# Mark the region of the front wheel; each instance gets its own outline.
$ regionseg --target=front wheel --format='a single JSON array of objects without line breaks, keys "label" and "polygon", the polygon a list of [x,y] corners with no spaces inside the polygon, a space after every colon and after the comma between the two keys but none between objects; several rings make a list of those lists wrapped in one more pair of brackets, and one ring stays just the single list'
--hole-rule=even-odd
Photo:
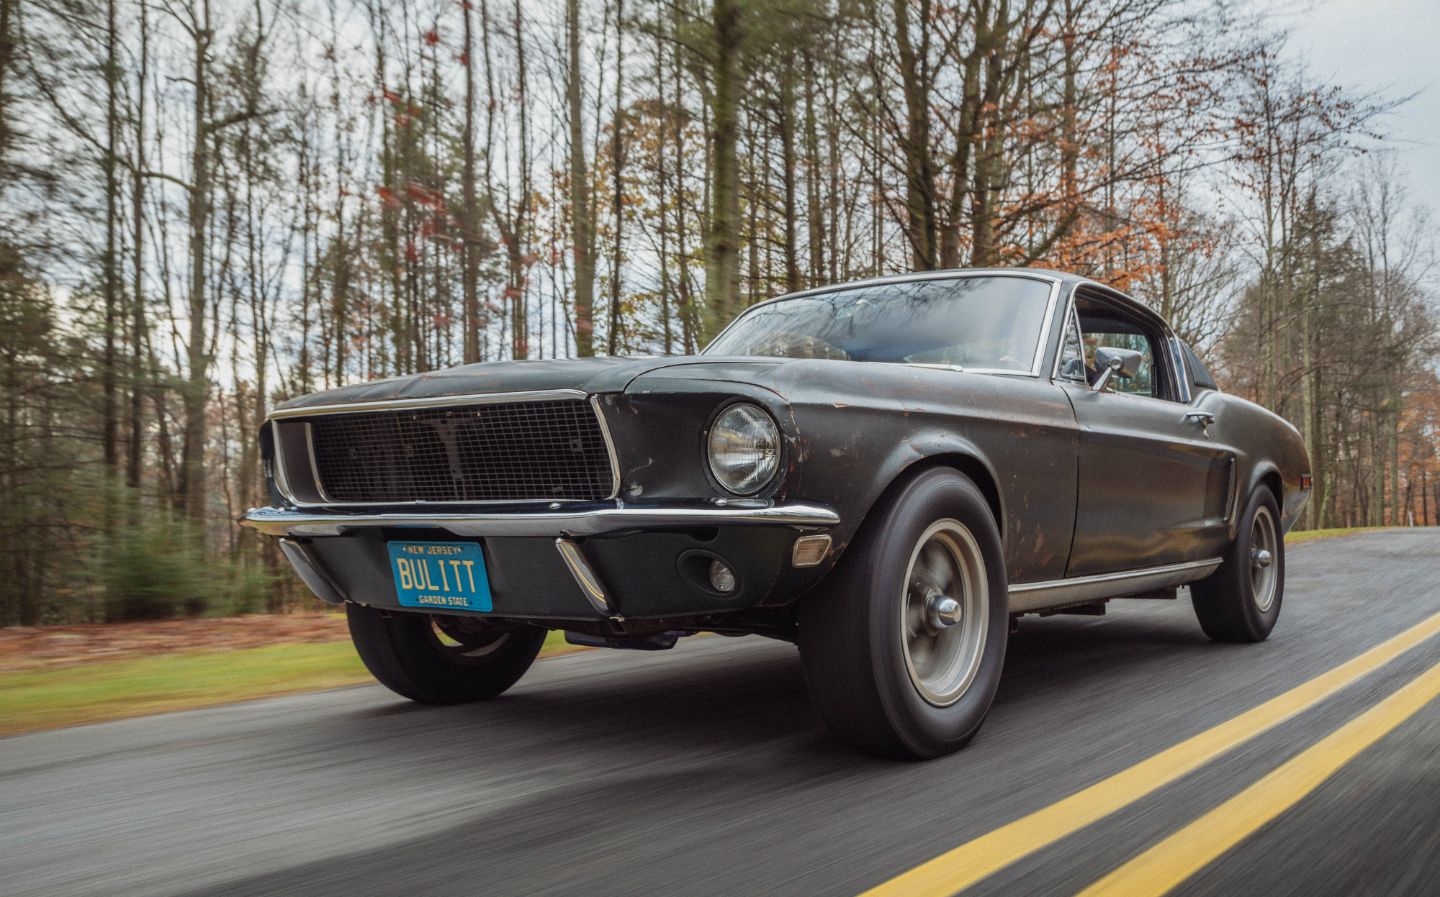
[{"label": "front wheel", "polygon": [[1278,504],[1270,489],[1263,485],[1256,488],[1247,506],[1235,539],[1225,554],[1221,566],[1208,577],[1190,586],[1195,613],[1204,632],[1213,640],[1225,642],[1259,642],[1267,638],[1278,619],[1284,591],[1285,559]]},{"label": "front wheel", "polygon": [[478,622],[450,616],[390,612],[351,603],[346,605],[351,638],[364,664],[380,683],[410,700],[428,704],[456,704],[490,699],[506,691],[526,672],[539,653],[547,632],[533,626],[491,630]]},{"label": "front wheel", "polygon": [[799,641],[806,684],[823,719],[840,739],[869,752],[905,759],[927,759],[958,750],[976,734],[987,713],[999,682],[1008,635],[1008,595],[1001,540],[989,503],[971,480],[952,469],[934,468],[912,477],[877,506],[857,540],[827,581],[835,587],[807,597],[800,606]]}]

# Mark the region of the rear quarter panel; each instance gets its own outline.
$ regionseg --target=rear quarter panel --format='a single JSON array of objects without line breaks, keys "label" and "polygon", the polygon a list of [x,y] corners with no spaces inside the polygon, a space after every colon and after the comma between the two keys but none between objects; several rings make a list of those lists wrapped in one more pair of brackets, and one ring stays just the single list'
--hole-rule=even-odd
[{"label": "rear quarter panel", "polygon": [[1262,406],[1236,396],[1211,391],[1197,399],[1196,406],[1217,415],[1211,429],[1216,439],[1233,447],[1236,453],[1238,491],[1230,536],[1234,537],[1244,505],[1255,490],[1265,483],[1267,476],[1278,479],[1281,485],[1280,502],[1282,528],[1287,531],[1294,526],[1310,497],[1310,490],[1301,486],[1301,476],[1311,473],[1309,456],[1300,433],[1290,423]]}]

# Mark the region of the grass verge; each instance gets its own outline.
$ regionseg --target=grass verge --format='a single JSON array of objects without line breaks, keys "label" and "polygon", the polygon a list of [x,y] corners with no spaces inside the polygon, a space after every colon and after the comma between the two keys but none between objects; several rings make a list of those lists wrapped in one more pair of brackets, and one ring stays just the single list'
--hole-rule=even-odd
[{"label": "grass verge", "polygon": [[[118,660],[105,660],[64,668],[0,672],[0,736],[178,710],[192,709],[265,697],[351,685],[373,681],[348,641],[304,644],[280,644],[224,651],[200,651]],[[542,657],[577,650],[563,642],[563,633],[551,632],[542,651]]]},{"label": "grass verge", "polygon": [[1349,527],[1347,528],[1333,528],[1298,531],[1292,531],[1285,536],[1286,546],[1348,535],[1356,533],[1380,531],[1394,527]]}]

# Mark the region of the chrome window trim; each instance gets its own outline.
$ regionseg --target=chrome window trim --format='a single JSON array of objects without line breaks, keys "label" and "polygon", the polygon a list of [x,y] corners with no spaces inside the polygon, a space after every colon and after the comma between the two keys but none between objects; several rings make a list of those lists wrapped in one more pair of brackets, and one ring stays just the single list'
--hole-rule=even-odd
[{"label": "chrome window trim", "polygon": [[1182,403],[1189,405],[1195,398],[1189,370],[1184,357],[1184,351],[1178,337],[1169,327],[1167,321],[1167,335],[1170,346],[1170,352],[1173,360],[1172,365],[1173,375],[1178,382],[1180,392],[1183,396]]},{"label": "chrome window trim", "polygon": [[1088,381],[1084,376],[1077,378],[1062,376],[1059,371],[1059,365],[1063,351],[1065,338],[1065,332],[1072,322],[1080,340],[1083,365],[1084,340],[1084,331],[1080,327],[1074,303],[1074,290],[1073,287],[1066,302],[1065,315],[1068,321],[1062,328],[1058,338],[1055,355],[1051,370],[1051,381],[1089,385]]},{"label": "chrome window trim", "polygon": [[[612,480],[612,489],[601,501],[611,501],[618,497],[622,485],[618,456],[606,417],[601,410],[598,396],[576,389],[555,389],[551,390],[471,394],[320,405],[272,411],[267,420],[294,423],[293,418],[403,410],[562,400],[587,400],[596,419],[606,448]],[[284,443],[277,430],[275,476],[277,487],[284,498],[296,508],[348,508],[396,506],[443,507],[511,505],[549,505],[557,508],[567,505],[593,503],[593,499],[552,499],[466,500],[387,502],[333,501],[325,491],[315,459],[312,428],[308,421],[298,421],[305,426],[304,437],[316,490],[322,500],[317,502],[300,501],[290,489],[284,463]]]},{"label": "chrome window trim", "polygon": [[1044,355],[1048,348],[1050,334],[1053,330],[1054,316],[1056,310],[1061,284],[1060,279],[1050,279],[1051,288],[1043,323],[1037,341],[1036,350],[1031,369],[1031,376],[1038,378],[1041,372],[1041,366]]},{"label": "chrome window trim", "polygon": [[[1006,277],[1033,280],[1051,285],[1044,317],[1037,340],[1035,354],[1029,369],[972,368],[961,366],[945,366],[968,373],[1004,374],[1040,377],[1043,358],[1048,348],[1048,340],[1063,279],[1054,275],[1023,269],[970,269],[922,272],[893,275],[834,285],[830,285],[782,295],[756,303],[746,308],[721,330],[699,354],[703,355],[745,316],[755,309],[783,301],[857,289],[916,282]],[[927,367],[936,367],[930,363],[892,362]],[[780,356],[755,356],[760,357],[784,357]]]}]

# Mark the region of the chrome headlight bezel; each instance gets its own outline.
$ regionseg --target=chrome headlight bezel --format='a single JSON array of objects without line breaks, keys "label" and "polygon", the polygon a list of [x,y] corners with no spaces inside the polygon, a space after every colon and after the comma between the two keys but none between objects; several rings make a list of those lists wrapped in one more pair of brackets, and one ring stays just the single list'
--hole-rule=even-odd
[{"label": "chrome headlight bezel", "polygon": [[706,433],[705,448],[706,463],[713,480],[728,493],[739,496],[755,495],[774,482],[779,472],[782,441],[780,429],[773,416],[761,405],[747,401],[738,401],[726,405],[715,414]]}]

